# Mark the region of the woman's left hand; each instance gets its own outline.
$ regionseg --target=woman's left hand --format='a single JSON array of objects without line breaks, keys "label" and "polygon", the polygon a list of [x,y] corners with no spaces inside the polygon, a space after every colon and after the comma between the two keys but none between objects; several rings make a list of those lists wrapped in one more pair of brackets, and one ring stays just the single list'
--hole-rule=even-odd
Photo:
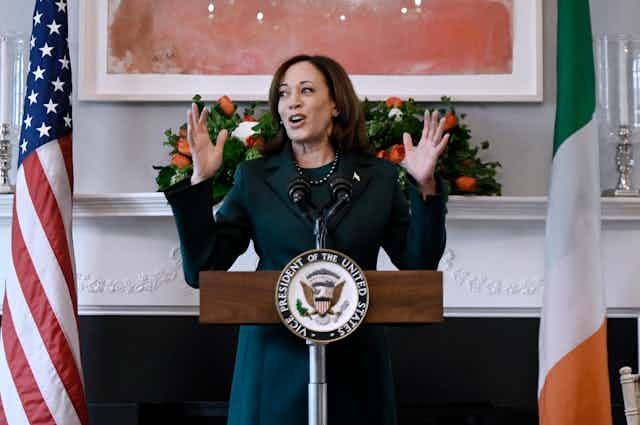
[{"label": "woman's left hand", "polygon": [[445,122],[445,117],[438,122],[438,111],[436,110],[431,115],[427,109],[424,116],[424,125],[420,140],[415,147],[409,133],[403,133],[403,142],[405,150],[405,158],[403,164],[409,174],[415,179],[419,186],[423,196],[436,193],[436,186],[434,176],[435,169],[438,159],[445,149],[450,138],[450,134],[442,135]]}]

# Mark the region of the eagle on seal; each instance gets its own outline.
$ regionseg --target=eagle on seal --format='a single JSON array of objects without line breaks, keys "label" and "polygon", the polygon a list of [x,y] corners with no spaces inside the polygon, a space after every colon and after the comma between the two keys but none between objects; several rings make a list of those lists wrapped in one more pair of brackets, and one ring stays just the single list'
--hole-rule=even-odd
[{"label": "eagle on seal", "polygon": [[345,281],[335,282],[341,277],[330,270],[325,269],[321,269],[313,272],[306,276],[310,283],[300,280],[306,301],[314,310],[308,313],[310,315],[317,314],[324,318],[327,314],[332,315],[341,314],[333,309],[340,299],[344,287]]}]

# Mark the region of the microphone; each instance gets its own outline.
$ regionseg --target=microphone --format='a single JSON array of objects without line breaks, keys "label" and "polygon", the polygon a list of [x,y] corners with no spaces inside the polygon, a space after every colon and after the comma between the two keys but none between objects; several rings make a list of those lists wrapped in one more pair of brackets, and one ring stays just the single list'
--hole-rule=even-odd
[{"label": "microphone", "polygon": [[350,201],[352,192],[352,182],[348,179],[341,177],[337,176],[330,180],[329,184],[331,192],[332,197],[335,203],[342,202],[347,203]]},{"label": "microphone", "polygon": [[288,195],[290,200],[295,204],[301,207],[302,203],[308,200],[311,191],[311,187],[309,183],[303,177],[298,177],[291,180],[289,184],[288,191]]},{"label": "microphone", "polygon": [[313,221],[316,214],[316,206],[310,201],[311,189],[311,185],[307,180],[301,177],[296,177],[289,182],[288,191],[288,196],[291,201],[300,208],[306,218]]},{"label": "microphone", "polygon": [[352,185],[351,181],[343,177],[335,176],[329,182],[333,202],[330,208],[326,214],[326,222],[328,223],[330,219],[337,214],[339,210],[340,210],[350,202],[352,193]]}]

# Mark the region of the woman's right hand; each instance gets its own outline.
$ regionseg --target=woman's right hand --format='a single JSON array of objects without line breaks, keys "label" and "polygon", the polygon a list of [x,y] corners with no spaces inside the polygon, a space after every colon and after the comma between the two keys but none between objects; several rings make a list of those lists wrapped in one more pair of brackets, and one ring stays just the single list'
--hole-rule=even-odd
[{"label": "woman's right hand", "polygon": [[192,102],[192,107],[187,113],[187,139],[191,153],[193,162],[193,174],[191,178],[191,184],[194,185],[214,176],[223,163],[223,152],[225,143],[228,138],[228,132],[225,128],[218,134],[215,146],[211,143],[207,127],[208,110],[205,107],[200,114],[197,105]]}]

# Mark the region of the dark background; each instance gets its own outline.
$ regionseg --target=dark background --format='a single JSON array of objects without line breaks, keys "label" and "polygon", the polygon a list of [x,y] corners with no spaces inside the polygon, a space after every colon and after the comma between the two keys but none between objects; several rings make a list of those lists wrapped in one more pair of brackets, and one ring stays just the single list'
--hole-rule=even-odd
[{"label": "dark background", "polygon": [[[92,425],[174,424],[223,424],[231,382],[237,331],[237,327],[200,325],[195,317],[81,316],[80,321],[86,389]],[[538,318],[474,318],[470,319],[446,319],[444,323],[435,325],[391,327],[390,334],[400,425],[462,424],[466,425],[537,424]],[[615,424],[625,425],[618,369],[626,364],[637,370],[637,332],[635,319],[608,319],[609,366]]]}]

